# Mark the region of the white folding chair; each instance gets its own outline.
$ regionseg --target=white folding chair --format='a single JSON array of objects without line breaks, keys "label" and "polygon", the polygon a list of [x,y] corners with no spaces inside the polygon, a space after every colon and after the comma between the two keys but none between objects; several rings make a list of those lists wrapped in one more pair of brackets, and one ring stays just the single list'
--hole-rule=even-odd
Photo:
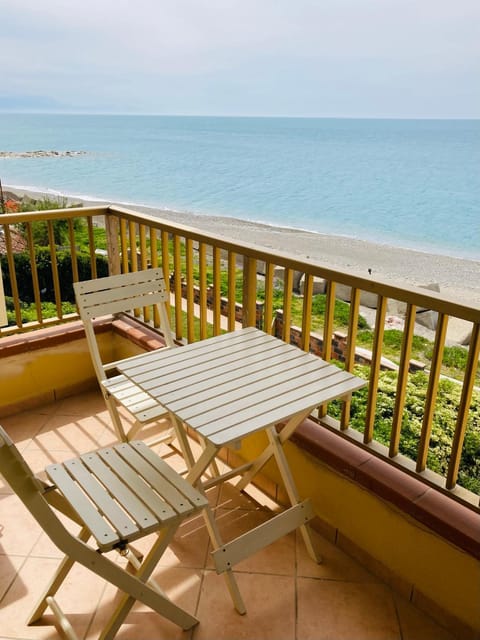
[{"label": "white folding chair", "polygon": [[[144,425],[155,422],[167,415],[167,411],[147,394],[126,378],[115,371],[118,361],[108,362],[101,354],[94,328],[94,320],[98,317],[143,309],[152,317],[159,319],[167,349],[175,346],[171,331],[166,304],[169,300],[169,292],[166,286],[161,268],[154,268],[130,273],[77,282],[73,284],[79,314],[82,319],[95,372],[119,439],[126,442],[134,437]],[[125,407],[134,418],[134,422],[130,429],[126,430],[118,411],[118,405]]]},{"label": "white folding chair", "polygon": [[[100,449],[62,463],[51,464],[45,470],[51,486],[35,476],[5,431],[0,425],[0,472],[48,536],[65,555],[29,620],[29,624],[39,619],[49,606],[64,633],[73,640],[78,637],[54,597],[73,565],[77,562],[123,591],[123,596],[99,637],[104,640],[113,638],[137,599],[185,630],[199,623],[196,618],[172,602],[156,583],[147,581],[182,521],[208,505],[207,500],[159,457],[144,442],[134,441]],[[142,561],[130,544],[156,531],[157,537],[146,557]],[[57,510],[71,518],[81,529],[77,536],[71,533],[58,517]],[[125,568],[104,554],[114,549],[129,559]],[[88,583],[78,586],[88,589]],[[95,544],[88,544],[93,537]]]}]

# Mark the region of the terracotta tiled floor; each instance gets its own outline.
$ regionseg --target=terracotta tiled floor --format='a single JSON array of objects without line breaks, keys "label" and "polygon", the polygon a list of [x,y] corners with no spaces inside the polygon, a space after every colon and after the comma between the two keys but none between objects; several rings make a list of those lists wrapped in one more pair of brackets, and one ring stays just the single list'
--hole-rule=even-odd
[{"label": "terracotta tiled floor", "polygon": [[[319,536],[314,537],[325,561],[318,566],[308,557],[299,535],[291,534],[236,566],[236,576],[247,607],[247,614],[241,617],[234,610],[222,576],[216,575],[209,553],[209,539],[201,516],[184,523],[153,576],[173,600],[199,618],[201,624],[185,633],[142,605],[136,605],[117,635],[119,639],[154,640],[182,638],[188,640],[452,640],[452,636],[333,545]],[[27,627],[25,621],[61,555],[0,478],[0,639],[52,639],[60,637],[49,612],[35,626]],[[0,420],[34,470],[39,472],[49,461],[58,461],[115,441],[108,414],[99,393],[88,393],[64,400],[52,405]],[[115,601],[116,590],[80,567],[74,570],[57,595],[79,638],[96,638]],[[270,510],[228,486],[208,494],[225,538],[269,517]],[[173,453],[167,459],[175,466],[182,463]]]}]

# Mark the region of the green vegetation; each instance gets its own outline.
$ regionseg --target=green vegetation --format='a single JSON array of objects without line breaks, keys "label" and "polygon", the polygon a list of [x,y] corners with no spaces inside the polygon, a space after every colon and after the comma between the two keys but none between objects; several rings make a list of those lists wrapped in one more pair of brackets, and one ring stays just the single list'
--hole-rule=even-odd
[{"label": "green vegetation", "polygon": [[[433,422],[427,464],[428,468],[443,476],[447,473],[457,415],[457,408],[460,401],[461,386],[451,380],[440,379],[436,408]],[[416,461],[422,424],[428,380],[428,376],[422,371],[410,375],[407,385],[406,402],[403,416],[399,449],[402,454]],[[459,471],[458,484],[476,493],[480,493],[480,392],[475,391],[472,398]],[[396,395],[397,373],[383,370],[380,374],[374,429],[374,439],[389,447],[391,433],[391,427]],[[363,433],[367,401],[367,389],[363,388],[352,396],[350,426]],[[337,401],[329,404],[329,415],[339,419],[341,412],[341,402]],[[369,379],[369,367],[357,365],[354,373],[365,379]]]},{"label": "green vegetation", "polygon": [[[442,374],[462,381],[467,361],[468,353],[467,349],[461,346],[445,346],[444,351],[442,365]],[[403,332],[397,329],[389,329],[384,332],[383,351],[384,356],[398,364],[399,362],[403,337]],[[434,343],[426,338],[420,336],[414,335],[412,342],[411,358],[429,365],[433,356]],[[362,330],[357,335],[357,344],[368,349],[372,348],[374,332],[370,330]],[[478,380],[480,380],[480,368],[476,375]]]},{"label": "green vegetation", "polygon": [[[26,324],[37,320],[37,311],[35,303],[20,302],[20,307],[22,323]],[[57,312],[56,305],[52,302],[41,302],[42,317],[45,319],[57,316]],[[8,324],[11,325],[16,324],[16,320],[14,308],[13,299],[11,296],[5,296]],[[69,302],[62,302],[61,308],[64,316],[69,314],[76,313],[76,306]]]},{"label": "green vegetation", "polygon": [[[57,315],[48,228],[47,221],[36,221],[31,223],[32,236],[35,247],[35,265],[37,272],[43,318],[53,317]],[[70,245],[69,223],[67,219],[52,220],[53,239],[57,246],[56,261],[60,284],[63,314],[75,312],[71,253],[63,248]],[[14,253],[16,279],[22,322],[27,323],[36,319],[36,311],[35,298],[32,280],[32,266],[29,251]],[[88,227],[85,218],[79,217],[72,220],[77,250],[77,266],[80,280],[91,278],[91,259],[89,249]],[[39,200],[25,199],[16,204],[16,210],[23,212],[52,210],[82,206],[77,204],[67,207],[65,198],[53,199],[46,197]],[[10,324],[16,324],[16,319],[13,311],[12,286],[8,277],[9,269],[6,255],[0,255],[5,294],[7,298],[7,316]],[[99,276],[108,275],[108,263],[105,257],[96,255],[96,269]],[[104,229],[94,228],[96,247],[106,248],[106,235]],[[17,229],[23,236],[27,236],[27,223],[17,224]]]}]

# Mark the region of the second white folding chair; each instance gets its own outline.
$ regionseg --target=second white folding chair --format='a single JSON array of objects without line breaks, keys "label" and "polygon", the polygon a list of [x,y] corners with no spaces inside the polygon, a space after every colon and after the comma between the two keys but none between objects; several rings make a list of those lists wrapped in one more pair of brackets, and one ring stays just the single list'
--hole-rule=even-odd
[{"label": "second white folding chair", "polygon": [[[106,361],[102,357],[94,326],[94,320],[99,317],[147,309],[150,314],[158,319],[165,340],[166,348],[171,348],[175,346],[171,331],[167,308],[169,296],[161,268],[155,268],[124,274],[73,283],[79,315],[83,322],[94,369],[119,439],[123,441],[130,441],[143,426],[157,421],[167,415],[167,411],[147,394],[124,376],[117,373],[116,368],[119,361]],[[125,407],[135,420],[133,424],[127,431],[117,409],[119,405]],[[129,361],[138,356],[131,356]]]}]

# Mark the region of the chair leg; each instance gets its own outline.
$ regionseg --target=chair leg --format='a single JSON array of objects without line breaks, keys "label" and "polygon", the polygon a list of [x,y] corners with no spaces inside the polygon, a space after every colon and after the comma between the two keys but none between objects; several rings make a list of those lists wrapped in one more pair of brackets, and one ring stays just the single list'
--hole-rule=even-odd
[{"label": "chair leg", "polygon": [[104,398],[115,430],[120,441],[125,442],[129,441],[126,434],[117,408],[115,399],[104,390],[103,391]]},{"label": "chair leg", "polygon": [[[178,522],[175,522],[158,534],[158,539],[136,572],[135,577],[147,584],[151,574],[170,542],[178,528]],[[158,606],[154,607],[157,612],[174,622],[186,630],[198,623],[198,620],[179,607],[169,600],[158,586],[154,583],[154,590],[158,598]],[[137,599],[125,592],[101,635],[99,640],[109,640],[113,639]],[[132,565],[136,565],[135,560]]]},{"label": "chair leg", "polygon": [[[66,555],[61,562],[44,593],[40,599],[37,605],[28,619],[27,625],[30,625],[37,621],[42,616],[49,604],[47,600],[55,595],[61,585],[65,579],[73,565],[75,560]],[[77,537],[77,538],[83,542],[87,542],[91,535],[88,529],[84,526]]]}]

